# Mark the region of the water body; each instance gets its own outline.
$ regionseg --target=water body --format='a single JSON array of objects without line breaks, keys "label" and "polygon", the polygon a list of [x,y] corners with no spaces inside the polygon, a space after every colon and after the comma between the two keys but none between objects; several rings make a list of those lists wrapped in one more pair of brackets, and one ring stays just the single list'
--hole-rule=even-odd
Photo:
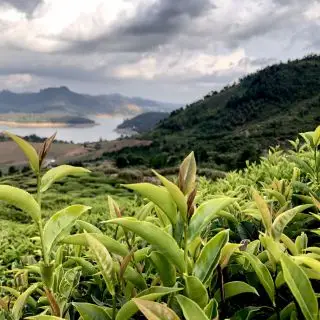
[{"label": "water body", "polygon": [[54,126],[50,127],[40,128],[29,128],[25,127],[21,128],[17,127],[11,127],[0,125],[0,132],[7,130],[11,132],[21,136],[25,136],[35,134],[41,137],[48,137],[52,135],[57,130],[57,139],[67,141],[72,141],[76,143],[90,142],[97,141],[101,138],[104,140],[113,140],[119,138],[122,134],[115,131],[116,127],[123,122],[124,118],[122,117],[117,116],[113,117],[89,117],[93,120],[98,124],[94,126],[84,127],[71,127],[55,128]]}]

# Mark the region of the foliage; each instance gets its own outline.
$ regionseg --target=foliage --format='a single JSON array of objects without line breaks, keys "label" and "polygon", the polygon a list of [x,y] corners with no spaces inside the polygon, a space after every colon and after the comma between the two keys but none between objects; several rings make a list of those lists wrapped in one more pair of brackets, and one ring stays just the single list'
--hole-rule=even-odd
[{"label": "foliage", "polygon": [[[170,116],[162,121],[154,130],[141,136],[142,138],[152,140],[153,144],[148,147],[138,147],[125,149],[116,154],[112,154],[108,157],[114,158],[120,155],[135,155],[143,158],[145,165],[154,167],[151,162],[153,157],[167,156],[166,161],[158,162],[162,167],[175,165],[182,160],[186,152],[193,150],[199,165],[224,170],[231,170],[245,166],[245,160],[256,161],[260,155],[266,152],[270,145],[281,144],[286,145],[286,141],[293,138],[297,132],[312,130],[319,122],[319,110],[320,98],[319,94],[320,78],[320,55],[312,55],[301,59],[273,65],[241,79],[238,84],[226,87],[218,93],[213,93],[181,109],[172,112]],[[169,155],[175,155],[175,163],[169,163]]]},{"label": "foliage", "polygon": [[[273,148],[259,163],[247,164],[246,168],[238,172],[232,172],[214,182],[196,178],[196,163],[194,153],[190,153],[181,164],[177,179],[170,180],[154,170],[155,176],[161,184],[140,183],[123,185],[142,196],[140,209],[124,211],[115,199],[108,197],[109,214],[100,228],[86,221],[84,213],[90,208],[83,204],[75,204],[46,216],[42,210],[46,200],[45,194],[54,188],[63,176],[69,174],[87,174],[84,169],[63,166],[50,170],[43,175],[40,158],[37,166],[35,159],[44,152],[35,155],[29,148],[23,148],[32,165],[37,181],[33,191],[36,195],[36,199],[24,190],[4,184],[0,186],[0,199],[25,211],[33,220],[32,231],[38,234],[32,239],[33,253],[20,264],[5,267],[2,278],[5,282],[0,291],[0,317],[7,319],[20,319],[25,316],[31,319],[139,319],[143,316],[148,319],[313,319],[319,319],[318,303],[320,252],[319,246],[319,164],[320,126],[315,131],[302,134],[300,139],[291,142],[293,149],[288,152]],[[43,148],[50,147],[50,142],[46,141]],[[84,179],[86,175],[74,179]]]}]

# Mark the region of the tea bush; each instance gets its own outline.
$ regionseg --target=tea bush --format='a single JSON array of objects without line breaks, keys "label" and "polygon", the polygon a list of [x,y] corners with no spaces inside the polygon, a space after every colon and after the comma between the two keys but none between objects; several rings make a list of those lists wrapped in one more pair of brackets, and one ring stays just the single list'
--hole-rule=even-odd
[{"label": "tea bush", "polygon": [[[128,184],[123,187],[142,195],[140,199],[136,198],[126,207],[109,195],[107,199],[109,209],[108,216],[101,206],[91,208],[87,205],[90,197],[82,198],[84,190],[70,190],[64,186],[62,178],[73,175],[71,187],[91,176],[87,169],[69,166],[61,166],[44,172],[41,165],[54,138],[46,140],[38,154],[29,143],[14,135],[7,133],[24,152],[36,177],[35,184],[26,183],[24,190],[5,184],[0,185],[0,199],[26,213],[33,220],[32,231],[36,236],[25,241],[31,251],[18,264],[4,265],[1,278],[3,283],[0,293],[0,319],[115,319],[119,320],[134,319],[252,319],[319,319],[318,297],[320,286],[320,249],[318,245],[320,232],[319,167],[320,126],[315,131],[302,134],[300,139],[291,142],[292,150],[285,152],[275,147],[258,163],[248,164],[244,170],[230,173],[214,182],[196,178],[196,162],[192,152],[181,164],[176,182],[169,180],[154,170],[154,174],[161,184],[142,183]],[[67,198],[70,193],[73,200],[71,205],[54,213],[57,208],[46,204],[55,201],[51,193],[54,188],[61,188]],[[12,242],[4,244],[4,250],[9,246],[19,257],[19,248]],[[97,220],[90,220],[90,210],[96,210]],[[68,203],[63,198],[59,206]],[[90,192],[95,196],[93,187]]]}]

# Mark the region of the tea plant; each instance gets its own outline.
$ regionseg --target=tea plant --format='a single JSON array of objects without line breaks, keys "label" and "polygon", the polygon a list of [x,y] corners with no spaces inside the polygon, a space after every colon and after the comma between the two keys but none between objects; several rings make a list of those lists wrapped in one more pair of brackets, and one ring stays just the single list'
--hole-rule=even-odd
[{"label": "tea plant", "polygon": [[140,209],[125,215],[114,198],[108,197],[109,218],[103,222],[103,229],[80,218],[90,208],[83,205],[73,205],[53,214],[45,224],[41,212],[42,194],[48,190],[53,183],[67,175],[87,173],[85,169],[68,166],[61,166],[50,170],[42,175],[41,165],[54,137],[47,140],[39,154],[28,143],[13,135],[9,134],[19,145],[27,156],[38,181],[36,199],[26,191],[5,185],[0,185],[0,199],[9,203],[30,214],[38,231],[39,239],[40,259],[30,256],[25,267],[8,270],[14,277],[15,287],[2,286],[0,305],[4,319],[82,319],[139,319],[143,316],[148,319],[293,319],[319,319],[319,310],[317,300],[320,276],[319,270],[320,250],[318,245],[320,202],[318,198],[318,147],[320,143],[320,128],[304,135],[305,145],[297,147],[288,154],[275,148],[258,164],[250,164],[245,170],[228,174],[226,178],[211,184],[200,178],[200,189],[197,185],[195,157],[192,153],[182,162],[177,180],[171,181],[154,171],[155,176],[160,180],[161,186],[145,183],[123,185],[128,189],[140,194],[146,201]]}]

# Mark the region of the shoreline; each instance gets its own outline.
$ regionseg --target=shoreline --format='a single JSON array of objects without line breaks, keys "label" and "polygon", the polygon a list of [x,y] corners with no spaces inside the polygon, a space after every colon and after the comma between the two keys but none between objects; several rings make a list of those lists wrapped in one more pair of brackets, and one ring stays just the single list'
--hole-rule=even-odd
[{"label": "shoreline", "polygon": [[19,128],[56,128],[77,127],[92,127],[98,125],[97,123],[91,124],[72,124],[60,122],[26,122],[6,121],[0,120],[0,126],[14,127]]}]

